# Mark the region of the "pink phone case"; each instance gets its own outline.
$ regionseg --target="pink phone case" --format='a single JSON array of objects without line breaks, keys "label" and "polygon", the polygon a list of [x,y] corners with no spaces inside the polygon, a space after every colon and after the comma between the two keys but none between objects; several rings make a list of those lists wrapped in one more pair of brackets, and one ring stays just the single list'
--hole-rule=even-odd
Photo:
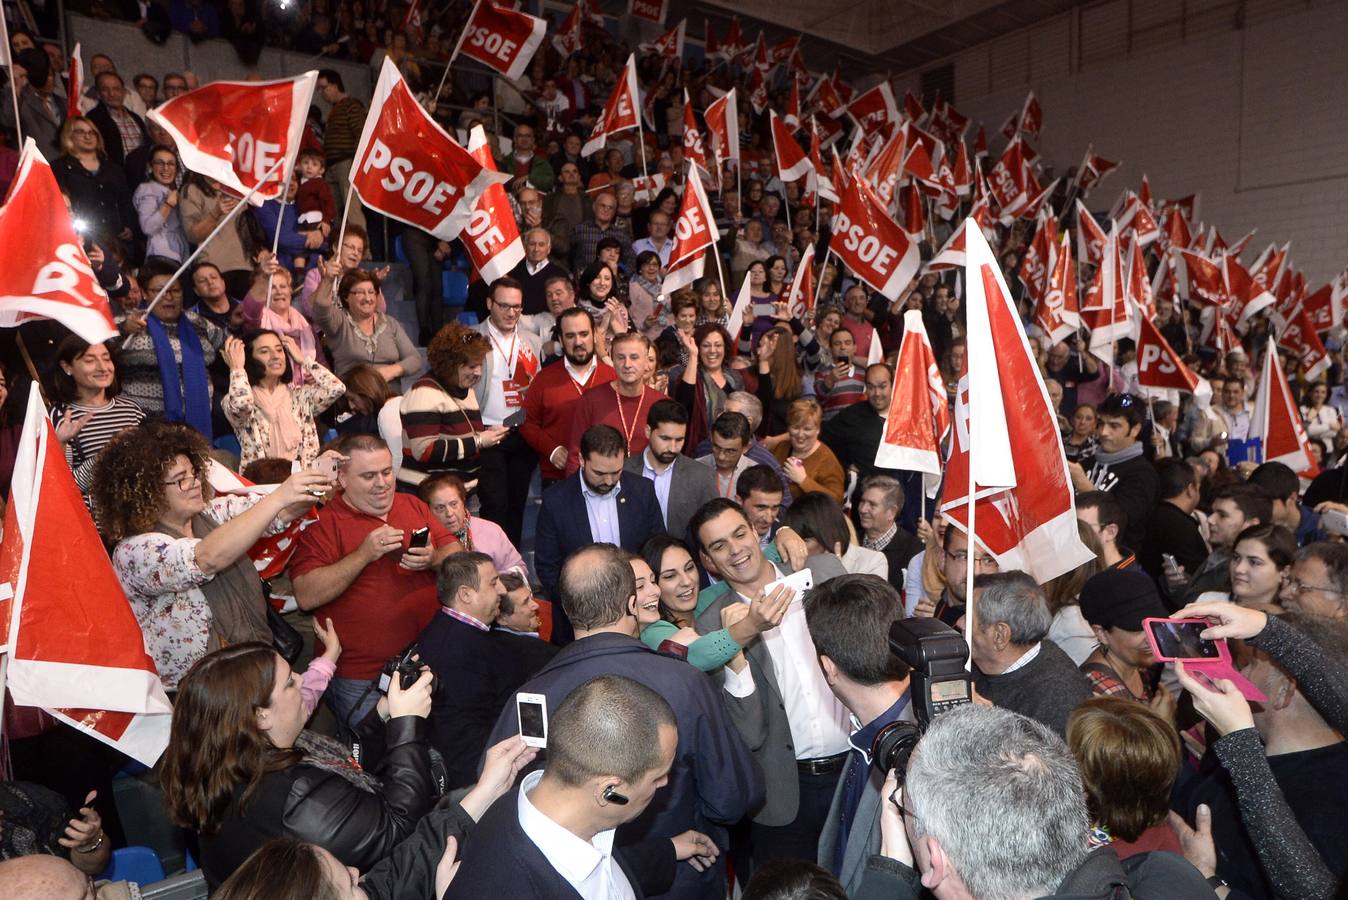
[{"label": "pink phone case", "polygon": [[[1266,703],[1268,698],[1254,685],[1234,668],[1226,639],[1214,639],[1213,643],[1218,653],[1218,659],[1182,658],[1187,670],[1203,675],[1212,683],[1219,678],[1229,679],[1247,700]],[[1150,617],[1143,619],[1143,630],[1155,658],[1161,662],[1175,662],[1177,658],[1163,654],[1152,632],[1152,623],[1165,622],[1169,623],[1209,625],[1208,621],[1200,619],[1175,619]]]}]

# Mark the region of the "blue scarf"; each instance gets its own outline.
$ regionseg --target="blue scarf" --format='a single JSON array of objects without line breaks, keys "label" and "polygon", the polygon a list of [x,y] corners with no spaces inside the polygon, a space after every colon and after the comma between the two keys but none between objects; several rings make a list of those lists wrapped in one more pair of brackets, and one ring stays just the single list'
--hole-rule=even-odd
[{"label": "blue scarf", "polygon": [[174,352],[164,325],[157,317],[150,315],[147,319],[147,329],[153,344],[163,386],[165,417],[167,421],[185,423],[199,431],[209,440],[213,440],[211,405],[208,377],[200,339],[191,322],[184,316],[179,319],[177,330],[181,349],[182,365],[180,378]]}]

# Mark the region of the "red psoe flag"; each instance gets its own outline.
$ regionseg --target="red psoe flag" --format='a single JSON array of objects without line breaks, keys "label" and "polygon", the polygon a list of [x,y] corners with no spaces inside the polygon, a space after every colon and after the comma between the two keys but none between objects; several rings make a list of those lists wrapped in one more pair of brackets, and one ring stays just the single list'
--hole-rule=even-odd
[{"label": "red psoe flag", "polygon": [[917,241],[888,216],[883,204],[860,178],[854,178],[843,193],[834,216],[833,232],[828,248],[857,276],[892,301],[896,301],[917,272],[921,261]]},{"label": "red psoe flag", "polygon": [[801,116],[800,90],[798,81],[793,79],[791,88],[788,98],[787,106],[783,118],[784,123],[793,131],[799,129]]},{"label": "red psoe flag", "polygon": [[761,115],[767,109],[769,101],[769,94],[763,70],[755,67],[750,74],[748,83],[750,104],[756,114]]},{"label": "red psoe flag", "polygon": [[81,54],[81,45],[77,41],[71,54],[68,65],[67,80],[67,118],[72,118],[81,115],[80,102],[84,93],[83,65]]},{"label": "red psoe flag", "polygon": [[789,304],[789,309],[793,318],[801,319],[814,307],[816,287],[814,276],[814,251],[813,244],[809,244],[802,253],[786,298]]},{"label": "red psoe flag", "polygon": [[664,59],[681,60],[683,56],[687,21],[686,17],[676,26],[663,34],[652,43],[640,45],[642,49]]},{"label": "red psoe flag", "polygon": [[[8,648],[6,683],[16,705],[45,708],[68,723],[152,767],[168,743],[171,709],[138,623],[85,506],[35,385],[31,391],[17,453],[0,554],[0,649]],[[78,589],[72,590],[72,576],[78,579]]]},{"label": "red psoe flag", "polygon": [[1327,352],[1305,310],[1300,308],[1278,336],[1278,345],[1296,353],[1305,381],[1312,381],[1330,367],[1332,361]]},{"label": "red psoe flag", "polygon": [[714,215],[696,167],[690,167],[679,215],[674,224],[674,246],[670,255],[670,263],[661,288],[668,295],[702,278],[705,270],[705,254],[709,247],[715,253],[715,245],[720,236],[714,220]]},{"label": "red psoe flag", "polygon": [[640,96],[635,69],[635,54],[629,56],[622,75],[615,85],[614,89],[592,131],[591,137],[582,148],[582,156],[588,157],[603,147],[608,135],[639,127]]},{"label": "red psoe flag", "polygon": [[848,104],[846,111],[856,122],[863,133],[868,134],[888,132],[891,126],[899,121],[898,109],[890,83],[886,80],[858,96]]},{"label": "red psoe flag", "polygon": [[1243,324],[1254,315],[1277,302],[1277,298],[1263,286],[1254,281],[1247,270],[1240,263],[1236,254],[1229,253],[1221,260],[1227,295],[1238,310],[1237,324]]},{"label": "red psoe flag", "polygon": [[736,90],[732,88],[728,93],[714,101],[707,108],[704,117],[712,143],[712,151],[719,164],[732,160],[737,162],[740,158],[740,145],[738,127],[737,96]]},{"label": "red psoe flag", "polygon": [[684,92],[684,130],[682,136],[684,158],[705,172],[710,171],[706,150],[686,88]]},{"label": "red psoe flag", "polygon": [[1084,269],[1087,265],[1100,263],[1108,236],[1080,200],[1076,200],[1076,206],[1078,233],[1078,266]]},{"label": "red psoe flag", "polygon": [[922,472],[932,476],[941,476],[941,447],[951,425],[946,390],[919,310],[907,310],[904,315],[904,332],[897,360],[886,427],[876,454],[876,466]]},{"label": "red psoe flag", "polygon": [[547,20],[498,6],[491,0],[478,0],[461,34],[455,55],[461,54],[479,62],[510,79],[517,79],[525,73],[535,53],[543,42],[547,29]]},{"label": "red psoe flag", "polygon": [[1119,162],[1110,161],[1093,153],[1093,148],[1088,146],[1085,156],[1077,171],[1074,182],[1081,196],[1086,196],[1092,188],[1102,181],[1105,175],[1119,166]]},{"label": "red psoe flag", "polygon": [[1178,292],[1182,298],[1197,300],[1205,304],[1221,307],[1225,304],[1227,299],[1223,267],[1197,252],[1181,248],[1172,248],[1172,254],[1176,264],[1175,272]]},{"label": "red psoe flag", "polygon": [[[473,205],[469,220],[460,236],[475,267],[488,285],[511,271],[525,257],[516,220],[504,187],[499,183],[492,183],[484,190]],[[483,168],[485,172],[495,172],[495,164],[482,125],[475,125],[470,135],[468,152]]]},{"label": "red psoe flag", "polygon": [[725,45],[718,40],[713,29],[710,16],[704,20],[704,55],[707,60],[723,60],[728,58],[730,54],[724,49]]},{"label": "red psoe flag", "polygon": [[315,69],[293,78],[267,82],[215,82],[170,99],[147,115],[171,134],[185,168],[214,179],[240,194],[247,194],[256,187],[256,203],[283,195],[301,142],[318,73]]},{"label": "red psoe flag", "polygon": [[507,182],[510,176],[485,167],[441,128],[419,104],[391,60],[385,59],[351,169],[351,183],[364,204],[383,214],[426,231],[444,241],[455,239],[470,222],[477,201],[489,187]]},{"label": "red psoe flag", "polygon": [[1309,479],[1318,474],[1319,470],[1310,452],[1309,440],[1299,408],[1293,396],[1276,349],[1270,346],[1266,351],[1260,380],[1255,392],[1254,405],[1250,420],[1250,438],[1260,438],[1263,452],[1263,462],[1279,462],[1288,466],[1302,478]]},{"label": "red psoe flag", "polygon": [[582,10],[583,2],[578,2],[569,12],[561,24],[557,33],[552,39],[552,45],[564,59],[579,52],[582,47]]},{"label": "red psoe flag", "polygon": [[999,209],[1000,215],[1004,221],[1016,216],[1029,201],[1028,185],[1021,139],[1017,136],[1013,139],[989,174],[989,190]]},{"label": "red psoe flag", "polygon": [[1165,399],[1180,391],[1191,393],[1197,398],[1210,398],[1212,391],[1206,379],[1201,378],[1184,363],[1149,317],[1143,316],[1140,320],[1140,329],[1136,347],[1137,351],[1138,383],[1145,393]]},{"label": "red psoe flag", "polygon": [[32,139],[28,138],[6,203],[0,209],[0,246],[14,249],[0,273],[0,327],[14,327],[31,320],[49,319],[60,323],[90,343],[99,343],[118,336],[107,295],[99,284],[83,248],[82,238],[75,231],[54,175]]},{"label": "red psoe flag", "polygon": [[1065,339],[1077,331],[1081,324],[1075,275],[1072,264],[1069,233],[1065,232],[1053,251],[1046,290],[1036,306],[1035,321],[1049,346]]},{"label": "red psoe flag", "polygon": [[808,174],[812,168],[810,160],[793,136],[791,130],[773,110],[770,114],[770,125],[774,148],[775,161],[779,176],[783,182],[796,181]]},{"label": "red psoe flag", "polygon": [[661,24],[665,21],[668,9],[668,0],[629,0],[628,14],[633,17]]},{"label": "red psoe flag", "polygon": [[1058,429],[1057,417],[991,248],[979,229],[965,222],[968,349],[957,396],[951,454],[946,469],[942,511],[967,535],[971,470],[974,476],[976,540],[996,558],[1002,570],[1022,569],[1041,583],[1072,570],[1094,556],[1080,541],[1072,487]]}]

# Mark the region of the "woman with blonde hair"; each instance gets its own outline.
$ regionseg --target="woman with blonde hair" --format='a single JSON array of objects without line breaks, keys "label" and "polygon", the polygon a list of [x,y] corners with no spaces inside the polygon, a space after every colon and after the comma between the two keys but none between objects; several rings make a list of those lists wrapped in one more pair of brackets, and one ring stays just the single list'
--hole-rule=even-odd
[{"label": "woman with blonde hair", "polygon": [[794,499],[811,492],[823,492],[841,504],[846,484],[845,473],[833,452],[819,440],[822,423],[822,408],[813,398],[803,398],[792,402],[786,415],[789,441],[778,444],[772,451],[791,483],[790,488]]},{"label": "woman with blonde hair", "polygon": [[125,246],[134,240],[134,227],[137,217],[131,188],[122,167],[108,158],[101,135],[93,121],[83,116],[75,116],[66,120],[61,129],[60,142],[63,152],[51,165],[52,171],[62,191],[69,196],[73,214],[87,224],[86,236],[104,245],[119,241]]}]

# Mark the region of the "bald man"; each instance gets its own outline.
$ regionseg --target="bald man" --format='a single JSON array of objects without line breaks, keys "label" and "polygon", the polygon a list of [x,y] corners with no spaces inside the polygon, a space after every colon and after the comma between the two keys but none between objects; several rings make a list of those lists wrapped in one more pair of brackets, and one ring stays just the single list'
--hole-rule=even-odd
[{"label": "bald man", "polygon": [[0,862],[0,900],[31,900],[36,897],[45,900],[85,900],[90,897],[88,878],[65,859],[45,854],[35,854]]}]

